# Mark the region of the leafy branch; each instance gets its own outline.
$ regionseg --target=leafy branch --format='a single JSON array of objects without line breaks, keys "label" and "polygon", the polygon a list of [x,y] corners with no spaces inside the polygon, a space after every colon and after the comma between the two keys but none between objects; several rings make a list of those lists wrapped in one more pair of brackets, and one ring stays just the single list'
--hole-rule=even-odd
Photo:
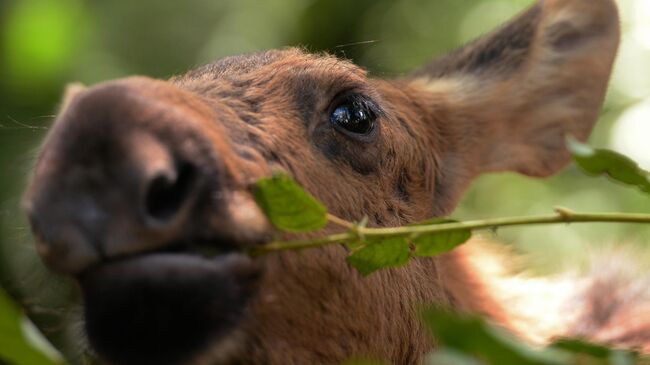
[{"label": "leafy branch", "polygon": [[[360,227],[336,217],[339,222],[346,222],[346,226],[351,226],[349,231],[312,239],[273,242],[249,250],[250,255],[257,256],[282,251],[293,251],[321,247],[331,244],[352,241],[364,235],[366,239],[379,238],[409,238],[414,239],[426,235],[453,232],[461,232],[479,230],[494,229],[511,226],[555,224],[562,223],[587,223],[594,222],[625,223],[650,223],[650,214],[620,213],[589,213],[575,212],[563,207],[555,207],[555,214],[540,215],[524,217],[509,217],[490,219],[412,226],[381,228]],[[333,222],[332,217],[330,214],[327,221]],[[373,244],[372,240],[369,244]]]},{"label": "leafy branch", "polygon": [[[273,242],[249,249],[249,255],[258,256],[281,251],[294,251],[321,247],[333,244],[345,244],[350,252],[347,261],[363,275],[367,275],[379,269],[404,265],[412,257],[427,257],[442,254],[466,242],[474,231],[514,226],[604,222],[633,223],[650,223],[650,214],[586,212],[577,212],[557,206],[553,214],[524,217],[508,217],[460,222],[447,219],[435,219],[400,227],[372,228],[366,227],[367,217],[358,222],[351,222],[328,213],[326,208],[312,196],[303,190],[288,175],[276,175],[259,181],[255,193],[256,200],[274,226],[284,232],[312,232],[323,228],[329,223],[344,228],[344,232],[312,238]],[[628,158],[612,151],[592,148],[569,137],[566,143],[577,165],[588,174],[594,176],[604,175],[617,182],[639,188],[642,192],[650,194],[649,174]]]}]

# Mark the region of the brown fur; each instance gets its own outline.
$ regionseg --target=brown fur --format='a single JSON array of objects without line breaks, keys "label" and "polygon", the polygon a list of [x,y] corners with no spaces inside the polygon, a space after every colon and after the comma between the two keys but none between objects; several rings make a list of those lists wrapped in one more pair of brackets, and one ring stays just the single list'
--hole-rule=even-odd
[{"label": "brown fur", "polygon": [[[138,77],[104,84],[72,95],[43,148],[26,201],[44,260],[59,271],[73,273],[99,259],[93,254],[81,254],[84,239],[64,221],[71,199],[56,202],[54,195],[65,198],[81,191],[103,198],[116,220],[100,230],[107,240],[97,243],[104,257],[149,252],[181,238],[210,240],[216,235],[242,245],[268,241],[269,228],[250,198],[250,187],[259,178],[279,169],[287,171],[304,187],[326,204],[332,213],[353,221],[367,215],[372,226],[394,226],[451,213],[466,186],[481,172],[511,170],[538,177],[552,174],[568,162],[563,135],[570,133],[581,139],[587,138],[601,106],[618,41],[618,21],[614,4],[608,0],[545,0],[537,4],[504,27],[400,80],[369,80],[361,68],[327,55],[309,55],[296,48],[227,58],[164,82]],[[417,311],[421,304],[439,304],[463,311],[483,313],[523,337],[541,343],[554,336],[573,333],[648,350],[647,322],[631,323],[634,314],[647,317],[647,309],[621,293],[612,305],[580,298],[583,311],[574,314],[564,307],[573,297],[558,293],[546,306],[563,312],[545,322],[528,305],[539,302],[559,281],[526,280],[504,273],[481,245],[473,244],[433,259],[416,259],[404,268],[384,270],[363,279],[345,263],[346,250],[342,245],[301,252],[283,252],[259,260],[263,272],[241,323],[228,341],[222,339],[193,358],[198,363],[233,359],[242,363],[295,364],[336,363],[353,356],[377,358],[396,364],[417,364],[432,344],[419,322]],[[162,230],[140,227],[131,207],[136,200],[105,194],[105,190],[130,194],[129,186],[147,172],[138,151],[165,166],[167,151],[149,147],[143,134],[173,149],[174,158],[191,161],[206,178],[219,177],[209,194],[195,195],[172,225]],[[379,131],[371,142],[359,142],[329,127],[326,114],[337,95],[351,91],[364,95],[380,107]],[[582,281],[580,285],[591,299],[612,285],[610,281]],[[91,180],[87,168],[101,152],[111,173],[100,169]],[[103,115],[106,120],[84,119],[84,115]],[[540,290],[522,294],[532,286]],[[622,283],[614,286],[627,293]]]}]

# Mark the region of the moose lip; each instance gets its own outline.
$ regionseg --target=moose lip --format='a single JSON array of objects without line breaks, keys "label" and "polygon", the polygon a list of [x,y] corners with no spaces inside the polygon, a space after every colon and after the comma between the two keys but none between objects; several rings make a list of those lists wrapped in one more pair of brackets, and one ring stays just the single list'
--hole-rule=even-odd
[{"label": "moose lip", "polygon": [[100,355],[109,361],[122,364],[176,364],[188,361],[203,349],[225,337],[238,326],[244,315],[247,303],[254,292],[260,269],[258,264],[246,255],[234,252],[220,253],[209,257],[198,254],[186,247],[182,249],[177,248],[169,252],[154,252],[116,259],[96,265],[84,271],[78,278],[83,294],[86,331],[90,342]]},{"label": "moose lip", "polygon": [[[152,278],[161,277],[185,277],[191,275],[197,275],[201,272],[208,276],[217,272],[234,276],[257,276],[259,265],[248,255],[236,249],[234,245],[228,245],[221,242],[217,245],[209,242],[195,242],[191,243],[182,242],[167,245],[165,249],[115,257],[103,260],[88,267],[76,276],[81,285],[90,280],[95,276],[108,272],[117,271],[108,280],[119,279],[128,282],[131,275],[133,281],[144,276],[148,276]],[[158,283],[164,286],[165,282]]]},{"label": "moose lip", "polygon": [[170,258],[175,257],[179,259],[192,257],[198,260],[205,262],[209,261],[218,266],[225,257],[236,256],[243,258],[247,256],[231,244],[226,244],[220,241],[218,243],[207,241],[177,241],[165,245],[163,249],[118,255],[111,257],[107,257],[90,265],[75,276],[81,281],[83,278],[99,268],[119,262],[131,262],[135,264],[141,259],[153,256],[164,256]]}]

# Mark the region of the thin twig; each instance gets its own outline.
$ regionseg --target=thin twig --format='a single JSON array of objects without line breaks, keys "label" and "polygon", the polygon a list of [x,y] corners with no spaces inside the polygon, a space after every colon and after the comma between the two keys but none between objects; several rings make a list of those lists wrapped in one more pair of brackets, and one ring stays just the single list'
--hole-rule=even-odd
[{"label": "thin twig", "polygon": [[326,216],[328,221],[344,228],[349,229],[353,229],[355,228],[355,224],[353,223],[338,217],[329,213],[328,212]]},{"label": "thin twig", "polygon": [[400,237],[416,237],[421,235],[456,231],[494,229],[502,227],[529,225],[537,225],[567,223],[605,222],[614,223],[650,223],[650,214],[620,213],[584,213],[574,212],[565,208],[557,207],[554,214],[523,217],[511,217],[427,225],[380,228],[371,228],[356,226],[351,231],[310,239],[275,242],[253,248],[248,252],[253,256],[259,256],[275,252],[291,250],[293,251],[320,247],[332,244],[342,243],[360,237],[358,236],[379,238]]}]

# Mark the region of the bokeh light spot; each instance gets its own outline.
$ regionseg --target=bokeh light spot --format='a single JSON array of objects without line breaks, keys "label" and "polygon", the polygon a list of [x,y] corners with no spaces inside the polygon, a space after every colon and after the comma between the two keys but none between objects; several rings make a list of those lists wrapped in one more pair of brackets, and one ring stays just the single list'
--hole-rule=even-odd
[{"label": "bokeh light spot", "polygon": [[8,81],[12,88],[20,88],[33,89],[41,83],[60,77],[62,72],[73,56],[73,52],[80,37],[80,31],[82,20],[80,3],[76,0],[24,0],[19,2],[12,8],[6,18],[4,33],[5,39],[3,52]]},{"label": "bokeh light spot", "polygon": [[611,145],[613,149],[626,155],[639,163],[644,169],[650,169],[650,145],[648,138],[650,135],[650,97],[645,101],[630,108],[623,113],[614,126],[611,138]]}]

